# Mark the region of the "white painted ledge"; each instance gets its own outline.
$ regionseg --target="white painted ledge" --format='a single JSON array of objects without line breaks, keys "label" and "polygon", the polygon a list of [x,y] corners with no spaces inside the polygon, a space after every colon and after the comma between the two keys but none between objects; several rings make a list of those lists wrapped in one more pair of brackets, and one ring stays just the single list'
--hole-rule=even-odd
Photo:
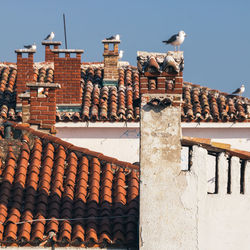
[{"label": "white painted ledge", "polygon": [[[62,128],[63,127],[67,128],[68,127],[73,128],[71,127],[80,128],[86,127],[97,128],[139,128],[140,126],[140,122],[83,122],[77,121],[79,122],[57,122],[55,126],[58,128]],[[184,122],[186,123],[181,123],[181,127],[184,128],[250,128],[250,123],[234,123],[230,122],[226,123],[188,123]]]}]

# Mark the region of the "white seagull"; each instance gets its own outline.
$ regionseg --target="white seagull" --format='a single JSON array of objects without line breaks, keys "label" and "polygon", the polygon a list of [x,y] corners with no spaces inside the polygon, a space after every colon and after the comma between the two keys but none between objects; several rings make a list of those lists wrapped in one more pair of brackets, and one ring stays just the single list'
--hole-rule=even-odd
[{"label": "white seagull", "polygon": [[245,90],[245,87],[243,83],[240,88],[238,88],[233,92],[232,93],[232,94],[236,94],[237,96],[237,94],[242,95],[242,94]]},{"label": "white seagull", "polygon": [[119,53],[119,58],[120,60],[123,56],[124,51],[122,50],[120,50]]},{"label": "white seagull", "polygon": [[120,35],[118,34],[116,34],[115,39],[116,40],[120,41]]},{"label": "white seagull", "polygon": [[108,40],[116,40],[120,41],[120,35],[118,34],[117,33],[114,37],[113,35],[105,39]]},{"label": "white seagull", "polygon": [[179,51],[180,47],[180,46],[184,41],[186,36],[187,36],[185,32],[181,30],[180,32],[179,30],[179,33],[174,35],[170,38],[167,40],[163,41],[163,43],[170,44],[174,46],[175,48],[175,52],[176,50],[176,45]]},{"label": "white seagull", "polygon": [[33,45],[24,45],[24,48],[29,49],[36,50],[37,47],[35,43],[31,44]]},{"label": "white seagull", "polygon": [[52,41],[54,39],[55,35],[55,34],[56,33],[52,32],[43,40],[48,40]]}]

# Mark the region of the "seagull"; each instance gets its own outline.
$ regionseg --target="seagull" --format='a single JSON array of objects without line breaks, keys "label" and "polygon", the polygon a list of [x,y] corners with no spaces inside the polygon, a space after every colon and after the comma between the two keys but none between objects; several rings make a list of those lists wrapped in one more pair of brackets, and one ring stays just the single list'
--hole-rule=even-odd
[{"label": "seagull", "polygon": [[187,36],[185,32],[181,30],[180,32],[179,30],[179,33],[174,35],[170,38],[168,40],[162,41],[164,43],[173,45],[175,48],[175,52],[176,50],[176,46],[178,47],[178,51],[180,49],[180,45],[184,42],[185,37]]},{"label": "seagull", "polygon": [[123,56],[124,51],[122,50],[120,50],[119,53],[119,58],[120,60]]},{"label": "seagull", "polygon": [[55,36],[54,32],[52,32],[43,40],[48,40],[52,41],[53,40]]},{"label": "seagull", "polygon": [[105,39],[107,40],[114,40],[115,38],[115,36],[111,36],[107,38]]},{"label": "seagull", "polygon": [[241,95],[245,90],[245,86],[242,84],[240,88],[238,88],[233,92],[231,93],[233,94],[237,94],[235,95],[239,94],[241,97]]},{"label": "seagull", "polygon": [[35,43],[31,44],[33,45],[24,45],[24,48],[29,49],[36,50],[37,47]]},{"label": "seagull", "polygon": [[116,34],[115,39],[116,40],[120,41],[120,35],[118,34]]},{"label": "seagull", "polygon": [[118,33],[117,35],[108,37],[108,38],[105,39],[107,40],[116,40],[120,41],[120,36]]}]

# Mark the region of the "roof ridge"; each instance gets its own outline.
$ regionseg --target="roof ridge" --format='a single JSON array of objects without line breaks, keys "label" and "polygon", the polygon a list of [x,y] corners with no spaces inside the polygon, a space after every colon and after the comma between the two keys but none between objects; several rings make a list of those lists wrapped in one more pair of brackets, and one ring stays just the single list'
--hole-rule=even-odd
[{"label": "roof ridge", "polygon": [[73,151],[77,151],[81,153],[85,154],[89,156],[95,157],[105,162],[114,164],[125,169],[128,169],[135,170],[139,171],[139,166],[128,162],[122,161],[119,160],[113,157],[106,156],[99,152],[93,151],[83,147],[76,146],[59,138],[55,136],[50,135],[40,131],[38,131],[32,128],[30,128],[30,125],[26,123],[16,123],[12,121],[7,121],[13,128],[21,130],[24,130],[42,139],[46,139],[63,146],[64,147],[69,150]]},{"label": "roof ridge", "polygon": [[210,92],[214,92],[222,95],[227,96],[234,98],[234,97],[239,100],[243,100],[246,99],[250,101],[250,98],[242,96],[234,95],[230,93],[225,92],[215,89],[214,89],[204,86],[197,84],[191,83],[193,82],[184,81],[183,83],[183,87],[189,86],[193,88],[197,88],[201,90],[205,90]]}]

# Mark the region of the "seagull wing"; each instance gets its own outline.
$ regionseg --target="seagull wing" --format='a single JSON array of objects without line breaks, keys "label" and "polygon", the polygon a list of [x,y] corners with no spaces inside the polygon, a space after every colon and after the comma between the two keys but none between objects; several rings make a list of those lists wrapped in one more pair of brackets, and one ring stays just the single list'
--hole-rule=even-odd
[{"label": "seagull wing", "polygon": [[242,89],[238,88],[233,92],[231,93],[233,94],[237,94],[241,92],[241,90]]},{"label": "seagull wing", "polygon": [[32,45],[24,45],[24,48],[28,49],[32,48]]},{"label": "seagull wing", "polygon": [[106,40],[114,40],[115,38],[115,36],[111,36],[111,37],[106,38]]},{"label": "seagull wing", "polygon": [[50,34],[48,35],[47,36],[44,40],[48,40],[50,38]]},{"label": "seagull wing", "polygon": [[166,40],[162,42],[168,44],[173,42],[176,41],[178,34],[176,34],[174,35],[170,38],[167,40]]}]

